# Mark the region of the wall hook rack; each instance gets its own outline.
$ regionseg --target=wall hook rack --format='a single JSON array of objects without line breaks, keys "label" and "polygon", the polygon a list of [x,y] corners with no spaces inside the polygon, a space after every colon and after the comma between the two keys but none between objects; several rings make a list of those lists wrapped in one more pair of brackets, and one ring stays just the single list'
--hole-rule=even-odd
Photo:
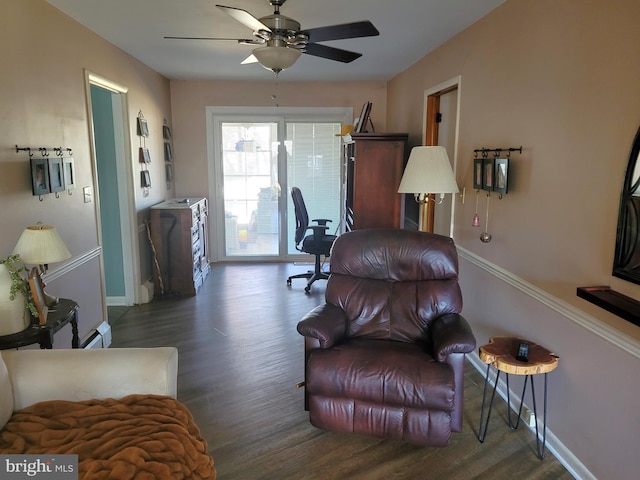
[{"label": "wall hook rack", "polygon": [[[473,150],[474,154],[474,189],[498,193],[498,199],[502,199],[504,194],[508,193],[508,180],[509,160],[512,152],[517,152],[522,153],[522,146],[518,147],[482,148]],[[493,153],[492,158],[488,155]]]},{"label": "wall hook rack", "polygon": [[496,157],[501,155],[501,152],[508,152],[505,154],[509,155],[515,151],[522,153],[522,146],[519,147],[497,148],[490,149],[492,148],[484,148],[474,150],[474,158],[477,158],[477,154],[480,153],[482,154],[483,158],[486,158],[490,152],[493,152]]},{"label": "wall hook rack", "polygon": [[54,152],[56,156],[60,156],[61,157],[65,155],[65,152],[69,156],[73,156],[71,148],[55,147],[21,147],[16,144],[16,153],[19,153],[20,151],[24,151],[28,152],[29,157],[33,157],[38,152],[42,157],[46,157],[50,156],[50,152]]}]

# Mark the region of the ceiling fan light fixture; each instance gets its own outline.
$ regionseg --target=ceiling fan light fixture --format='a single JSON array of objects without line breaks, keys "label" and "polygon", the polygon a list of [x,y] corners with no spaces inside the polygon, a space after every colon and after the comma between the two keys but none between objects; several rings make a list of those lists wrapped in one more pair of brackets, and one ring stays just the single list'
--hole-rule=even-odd
[{"label": "ceiling fan light fixture", "polygon": [[263,67],[274,72],[276,75],[281,71],[292,66],[301,55],[301,51],[297,49],[293,48],[273,46],[265,46],[254,49],[252,53]]}]

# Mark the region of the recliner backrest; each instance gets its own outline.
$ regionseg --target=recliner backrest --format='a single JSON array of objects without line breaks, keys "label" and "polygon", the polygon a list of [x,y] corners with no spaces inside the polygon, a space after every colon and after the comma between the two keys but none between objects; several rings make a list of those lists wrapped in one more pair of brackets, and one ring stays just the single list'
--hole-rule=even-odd
[{"label": "recliner backrest", "polygon": [[342,308],[348,316],[348,336],[411,342],[426,340],[431,322],[439,316],[449,313],[460,313],[462,309],[462,297],[458,281],[458,259],[455,244],[451,238],[433,234],[399,229],[371,229],[353,231],[339,237],[334,244],[332,251],[331,274],[325,293],[326,301]]},{"label": "recliner backrest", "polygon": [[309,219],[308,214],[301,191],[298,187],[292,187],[291,194],[294,206],[296,223],[295,240],[295,244],[297,245],[304,239],[309,223]]}]

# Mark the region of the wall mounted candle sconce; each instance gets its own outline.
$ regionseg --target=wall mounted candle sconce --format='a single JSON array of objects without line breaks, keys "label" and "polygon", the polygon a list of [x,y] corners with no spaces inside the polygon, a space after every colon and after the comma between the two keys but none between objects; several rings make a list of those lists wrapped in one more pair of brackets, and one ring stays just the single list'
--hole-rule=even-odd
[{"label": "wall mounted candle sconce", "polygon": [[512,151],[522,153],[522,147],[511,147],[509,148],[496,148],[492,149],[484,148],[474,150],[473,186],[476,191],[476,207],[472,222],[472,227],[480,227],[480,222],[478,208],[480,190],[486,191],[487,199],[485,221],[485,228],[480,237],[482,243],[489,243],[493,236],[488,232],[489,210],[489,205],[491,192],[498,192],[498,198],[502,199],[504,195],[508,193],[509,181],[508,182],[509,168],[509,162]]}]

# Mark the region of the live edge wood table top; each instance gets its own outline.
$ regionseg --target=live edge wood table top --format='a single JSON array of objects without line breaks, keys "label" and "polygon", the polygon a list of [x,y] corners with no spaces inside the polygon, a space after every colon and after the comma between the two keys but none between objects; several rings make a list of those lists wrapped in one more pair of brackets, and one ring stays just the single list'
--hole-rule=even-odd
[{"label": "live edge wood table top", "polygon": [[[540,345],[519,337],[505,336],[496,336],[490,338],[489,343],[482,345],[479,349],[479,356],[482,361],[493,366],[499,370],[508,374],[523,375],[530,375],[546,373],[553,371],[558,365],[559,357]],[[518,361],[516,357],[520,343],[529,343],[528,362]]]}]

